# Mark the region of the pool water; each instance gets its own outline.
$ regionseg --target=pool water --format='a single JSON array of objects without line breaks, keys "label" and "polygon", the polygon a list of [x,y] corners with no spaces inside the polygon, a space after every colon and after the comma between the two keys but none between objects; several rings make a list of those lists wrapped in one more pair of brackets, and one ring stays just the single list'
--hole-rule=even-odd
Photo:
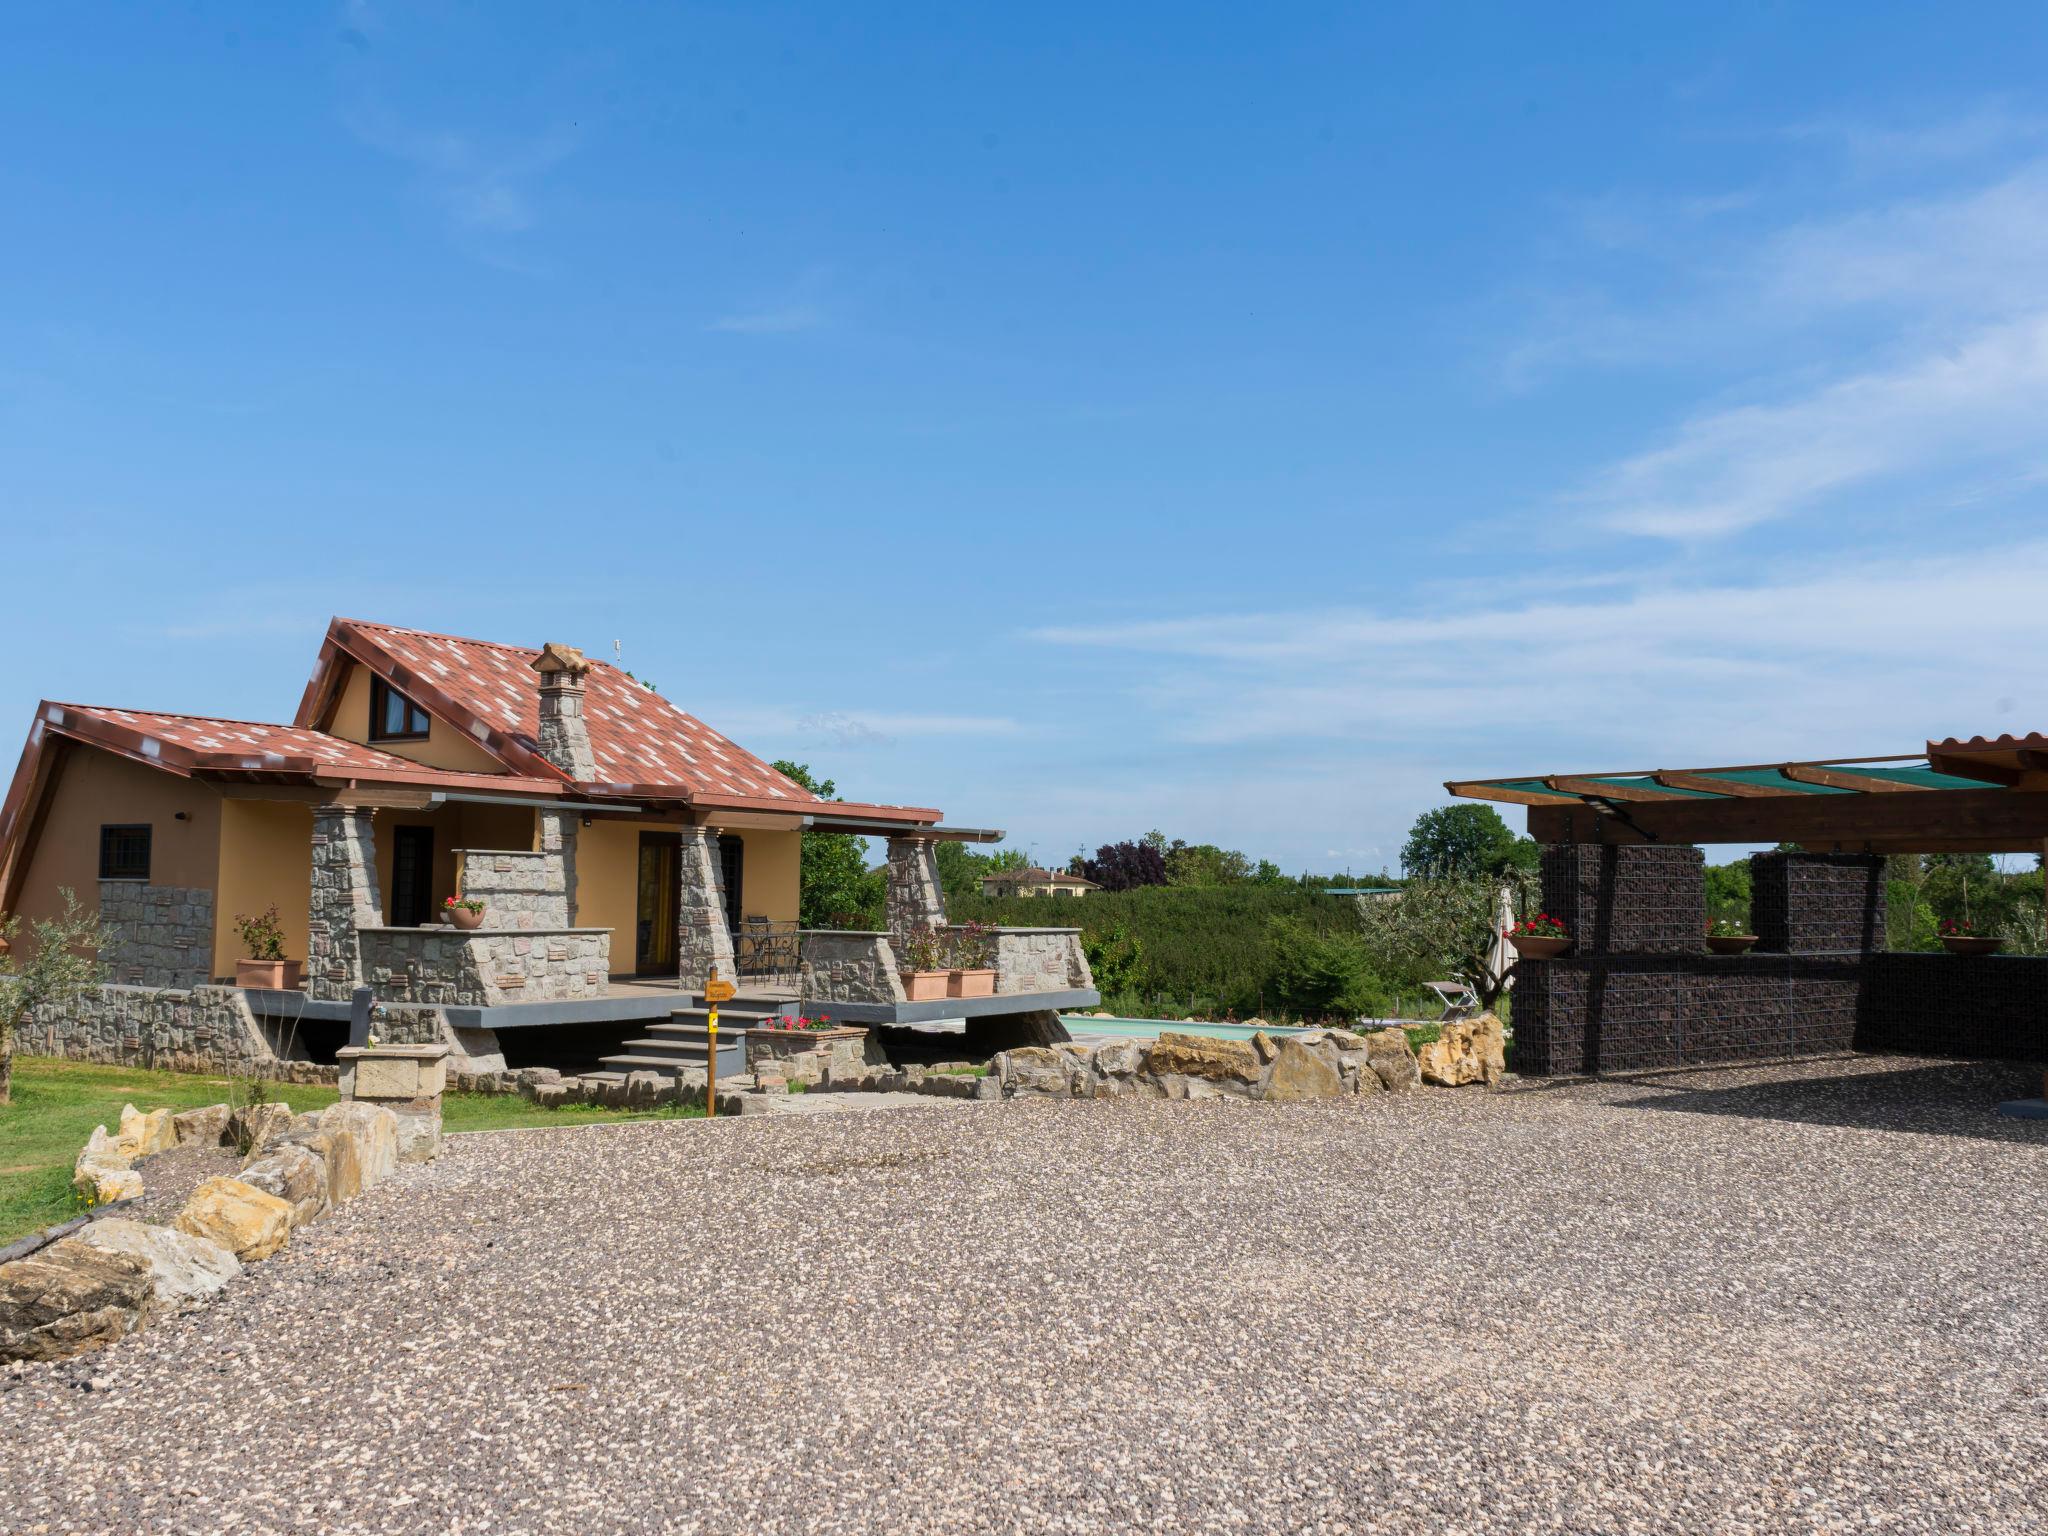
[{"label": "pool water", "polygon": [[[1062,1015],[1062,1021],[1072,1036],[1106,1036],[1155,1038],[1163,1032],[1245,1041],[1260,1032],[1276,1037],[1302,1033],[1307,1026],[1251,1025],[1154,1019],[1108,1018],[1089,1015]],[[1349,1027],[1366,1031],[1396,1023],[1412,1029],[1417,1021],[1385,1020],[1356,1020]]]}]

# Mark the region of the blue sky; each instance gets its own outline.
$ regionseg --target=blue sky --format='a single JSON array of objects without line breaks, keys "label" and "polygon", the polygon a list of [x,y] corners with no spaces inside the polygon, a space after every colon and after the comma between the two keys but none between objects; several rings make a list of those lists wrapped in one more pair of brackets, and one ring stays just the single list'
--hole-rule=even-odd
[{"label": "blue sky", "polygon": [[330,613],[610,654],[757,752],[805,759],[855,797],[933,803],[1050,858],[1153,827],[1311,869],[1378,869],[1445,778],[1910,750],[1929,736],[2048,726],[2048,98],[2048,15],[2037,6],[1343,6],[404,7],[371,1],[329,9],[248,5],[21,9],[0,62],[0,518],[8,567],[0,719],[24,730],[38,696],[272,719],[290,715]]}]

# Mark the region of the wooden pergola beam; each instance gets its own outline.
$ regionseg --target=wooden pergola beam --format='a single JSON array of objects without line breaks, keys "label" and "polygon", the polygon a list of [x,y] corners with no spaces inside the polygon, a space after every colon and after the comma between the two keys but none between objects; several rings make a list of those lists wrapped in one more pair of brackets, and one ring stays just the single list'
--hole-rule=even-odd
[{"label": "wooden pergola beam", "polygon": [[1770,798],[1800,792],[1746,781],[1715,778],[1708,772],[1659,770],[1653,775],[1657,782],[1671,788],[1706,792],[1740,798]]},{"label": "wooden pergola beam", "polygon": [[1657,788],[1641,785],[1612,783],[1598,779],[1573,776],[1556,775],[1544,777],[1543,782],[1562,793],[1596,797],[1617,801],[1669,801],[1679,797],[1658,792]]},{"label": "wooden pergola beam", "polygon": [[2048,792],[2020,790],[1910,790],[1906,792],[1824,796],[1795,794],[1765,798],[1685,799],[1629,803],[1629,822],[1591,807],[1530,807],[1530,834],[1542,842],[1801,843],[1814,848],[1880,846],[1886,851],[2035,851],[2048,839]]},{"label": "wooden pergola beam", "polygon": [[1788,765],[1781,770],[1787,777],[1801,782],[1862,793],[1923,793],[1927,791],[1910,784],[1851,772],[1842,772],[1833,767],[1804,765]]}]

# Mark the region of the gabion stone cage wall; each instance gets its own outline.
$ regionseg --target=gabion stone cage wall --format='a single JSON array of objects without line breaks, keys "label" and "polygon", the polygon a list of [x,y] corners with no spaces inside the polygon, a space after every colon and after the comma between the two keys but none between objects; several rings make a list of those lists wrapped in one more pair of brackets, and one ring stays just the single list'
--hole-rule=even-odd
[{"label": "gabion stone cage wall", "polygon": [[1773,852],[1752,856],[1752,920],[1760,951],[1794,954],[1860,952],[1883,949],[1886,942],[1885,859],[1874,855]]},{"label": "gabion stone cage wall", "polygon": [[1703,852],[1695,846],[1560,844],[1544,848],[1541,865],[1543,909],[1566,924],[1579,953],[1692,953],[1700,951],[1705,925]]},{"label": "gabion stone cage wall", "polygon": [[[1703,860],[1697,848],[1558,846],[1547,847],[1543,856],[1544,906],[1567,924],[1576,942],[1570,956],[1518,963],[1513,997],[1514,1069],[1522,1075],[1541,1076],[1721,1063],[1849,1049],[2048,1062],[2048,958],[1884,952],[1883,859],[1857,855],[1763,854],[1752,860],[1758,951],[1717,957],[1704,952]],[[1693,894],[1679,889],[1689,872]]]}]

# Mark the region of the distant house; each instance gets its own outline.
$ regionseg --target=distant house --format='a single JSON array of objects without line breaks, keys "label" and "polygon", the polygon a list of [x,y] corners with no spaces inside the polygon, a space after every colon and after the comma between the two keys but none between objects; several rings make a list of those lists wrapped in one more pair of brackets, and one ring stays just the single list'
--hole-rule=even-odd
[{"label": "distant house", "polygon": [[984,897],[1014,896],[1027,897],[1078,897],[1100,888],[1097,883],[1076,875],[1052,872],[1038,866],[1004,871],[982,878],[981,887]]}]

